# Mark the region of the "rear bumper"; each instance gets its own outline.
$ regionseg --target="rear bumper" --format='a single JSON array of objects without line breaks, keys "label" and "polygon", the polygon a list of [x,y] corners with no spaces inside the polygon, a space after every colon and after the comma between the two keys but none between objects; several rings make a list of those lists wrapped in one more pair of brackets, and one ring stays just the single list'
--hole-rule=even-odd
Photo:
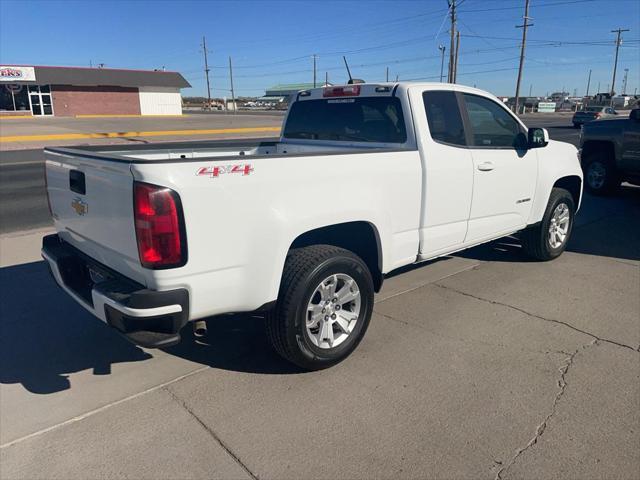
[{"label": "rear bumper", "polygon": [[178,289],[166,291],[153,291],[97,262],[62,240],[56,234],[43,237],[42,256],[48,263],[52,275],[60,287],[91,313],[120,332],[134,343],[147,348],[158,348],[173,345],[180,341],[180,331],[188,321],[189,313],[189,297],[187,289]]}]

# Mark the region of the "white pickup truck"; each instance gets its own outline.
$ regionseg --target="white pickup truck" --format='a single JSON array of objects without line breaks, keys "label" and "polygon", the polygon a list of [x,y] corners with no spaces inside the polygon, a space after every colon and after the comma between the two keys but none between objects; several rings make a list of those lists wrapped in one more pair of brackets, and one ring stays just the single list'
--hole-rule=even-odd
[{"label": "white pickup truck", "polygon": [[[495,97],[483,91],[458,85],[404,82],[392,84],[354,84],[301,91],[290,105],[279,141],[227,141],[129,146],[54,148],[45,149],[48,198],[57,234],[44,238],[42,253],[59,285],[90,312],[143,347],[164,347],[180,341],[180,331],[187,323],[222,314],[264,311],[268,335],[278,354],[306,369],[319,369],[338,363],[354,350],[365,334],[372,314],[374,296],[388,273],[407,265],[432,259],[518,232],[525,252],[540,260],[551,260],[565,250],[582,194],[582,175],[576,147],[550,140],[545,129],[528,128]],[[215,317],[208,324],[215,329]]]}]

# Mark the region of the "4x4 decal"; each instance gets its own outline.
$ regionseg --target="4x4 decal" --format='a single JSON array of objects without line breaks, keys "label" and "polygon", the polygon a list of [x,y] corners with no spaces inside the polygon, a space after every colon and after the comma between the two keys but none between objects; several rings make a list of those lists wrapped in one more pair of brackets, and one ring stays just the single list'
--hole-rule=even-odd
[{"label": "4x4 decal", "polygon": [[254,170],[251,164],[246,164],[242,165],[226,165],[216,166],[202,167],[197,170],[196,175],[199,176],[204,176],[212,178],[217,178],[223,174],[242,174],[243,176],[248,175]]}]

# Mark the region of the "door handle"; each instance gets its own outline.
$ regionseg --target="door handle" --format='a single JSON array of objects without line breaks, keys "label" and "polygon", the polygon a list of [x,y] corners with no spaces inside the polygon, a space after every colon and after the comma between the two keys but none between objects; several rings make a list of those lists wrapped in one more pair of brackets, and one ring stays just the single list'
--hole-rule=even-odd
[{"label": "door handle", "polygon": [[494,165],[492,162],[486,161],[488,162],[484,162],[478,165],[478,170],[483,171],[490,171],[494,169]]}]

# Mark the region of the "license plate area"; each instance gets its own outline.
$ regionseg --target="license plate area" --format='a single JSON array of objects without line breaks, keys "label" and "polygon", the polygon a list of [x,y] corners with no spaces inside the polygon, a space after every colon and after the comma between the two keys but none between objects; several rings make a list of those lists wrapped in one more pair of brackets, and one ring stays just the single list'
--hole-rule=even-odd
[{"label": "license plate area", "polygon": [[59,261],[58,266],[64,285],[71,290],[88,304],[93,307],[92,291],[95,285],[112,279],[113,277],[108,271],[101,267],[78,256],[68,256]]}]

